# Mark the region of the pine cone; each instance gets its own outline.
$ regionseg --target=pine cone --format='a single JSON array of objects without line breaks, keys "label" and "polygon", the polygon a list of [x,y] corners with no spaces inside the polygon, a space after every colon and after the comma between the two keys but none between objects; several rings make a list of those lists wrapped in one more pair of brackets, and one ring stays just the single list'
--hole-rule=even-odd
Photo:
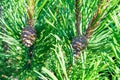
[{"label": "pine cone", "polygon": [[28,47],[32,46],[35,40],[36,36],[36,31],[34,30],[35,29],[29,26],[27,27],[26,27],[22,30],[21,34],[21,38],[23,43],[26,47]]},{"label": "pine cone", "polygon": [[74,54],[79,54],[77,53],[84,49],[86,48],[87,44],[87,39],[83,36],[79,36],[75,37],[72,41],[72,45],[74,52]]}]

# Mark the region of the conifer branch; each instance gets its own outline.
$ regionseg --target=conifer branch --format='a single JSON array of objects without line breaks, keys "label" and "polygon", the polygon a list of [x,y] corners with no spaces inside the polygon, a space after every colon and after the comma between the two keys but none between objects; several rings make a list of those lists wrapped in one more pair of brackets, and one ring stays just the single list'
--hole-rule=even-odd
[{"label": "conifer branch", "polygon": [[[27,13],[28,13],[28,17],[30,18],[28,20],[27,22],[28,22],[28,25],[33,28],[29,28],[29,30],[27,30],[27,33],[28,31],[33,31],[31,34],[27,35],[31,37],[29,40],[30,40],[35,38],[35,36],[31,36],[31,35],[36,35],[36,33],[34,32],[35,31],[34,29],[31,29],[34,28],[34,19],[33,18],[34,17],[34,6],[36,5],[34,4],[34,0],[30,0],[28,1]],[[33,58],[33,45],[28,48],[28,52],[27,53],[28,53],[29,60],[27,61],[27,66],[30,67],[32,61],[32,58]],[[27,28],[28,29],[28,28]]]},{"label": "conifer branch", "polygon": [[35,4],[34,6],[34,0],[30,0],[28,4],[29,4],[27,8],[28,17],[29,17],[28,21],[28,25],[31,27],[35,26],[34,25],[34,18],[33,20],[34,12],[34,8]]},{"label": "conifer branch", "polygon": [[98,9],[96,13],[93,17],[91,21],[89,22],[88,27],[86,31],[86,35],[85,35],[87,39],[88,39],[93,32],[96,27],[100,24],[100,22],[104,15],[104,11],[106,8],[109,1],[109,0],[106,1],[106,5],[105,3],[102,7],[103,1],[104,0],[100,0],[98,7]]},{"label": "conifer branch", "polygon": [[81,35],[80,32],[80,20],[81,18],[80,13],[79,0],[75,0],[75,17],[76,21],[75,25],[76,29],[76,32],[78,36]]},{"label": "conifer branch", "polygon": [[28,60],[26,64],[27,66],[28,69],[29,67],[30,69],[33,58],[33,50],[34,46],[30,46],[32,47],[28,48],[28,54],[27,54],[29,59]]}]

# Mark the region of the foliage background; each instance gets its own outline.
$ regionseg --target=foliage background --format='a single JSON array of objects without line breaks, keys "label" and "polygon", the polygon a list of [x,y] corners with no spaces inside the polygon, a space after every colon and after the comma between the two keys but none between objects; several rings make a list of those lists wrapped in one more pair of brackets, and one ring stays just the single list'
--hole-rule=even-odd
[{"label": "foliage background", "polygon": [[[21,80],[37,80],[35,79],[42,80],[97,80],[116,80],[120,79],[120,4],[119,0],[110,0],[110,3],[108,3],[108,7],[106,9],[102,9],[104,15],[103,19],[99,21],[100,23],[98,27],[94,31],[94,32],[88,40],[88,45],[86,49],[81,52],[80,53],[80,57],[76,59],[74,64],[73,53],[71,46],[71,40],[76,36],[75,23],[75,13],[74,0],[36,0],[35,11],[34,17],[36,21],[35,24],[35,29],[37,33],[37,38],[32,48],[33,50],[33,54],[32,59],[29,58],[28,52],[28,48],[27,48],[22,44],[20,36],[21,31],[27,24],[28,15],[26,9],[27,4],[25,0],[2,0],[0,3],[1,10],[0,17],[0,79],[5,80],[12,80],[16,79]],[[82,5],[80,10],[82,14],[82,18],[80,24],[80,30],[83,34],[86,33],[87,24],[90,22],[97,9],[97,6],[100,0],[81,0]],[[106,2],[106,0],[103,0],[103,6]],[[29,65],[28,61],[31,61]]]}]

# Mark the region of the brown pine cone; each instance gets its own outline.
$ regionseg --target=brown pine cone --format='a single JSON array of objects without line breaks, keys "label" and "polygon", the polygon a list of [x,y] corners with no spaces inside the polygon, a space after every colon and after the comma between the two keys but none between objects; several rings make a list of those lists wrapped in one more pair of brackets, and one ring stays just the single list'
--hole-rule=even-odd
[{"label": "brown pine cone", "polygon": [[74,54],[78,54],[81,50],[85,49],[87,45],[87,39],[83,36],[79,36],[75,37],[72,41],[72,47],[74,51]]},{"label": "brown pine cone", "polygon": [[36,33],[35,29],[29,26],[27,27],[26,27],[22,30],[21,34],[21,38],[23,43],[26,47],[28,47],[32,46],[36,38]]}]

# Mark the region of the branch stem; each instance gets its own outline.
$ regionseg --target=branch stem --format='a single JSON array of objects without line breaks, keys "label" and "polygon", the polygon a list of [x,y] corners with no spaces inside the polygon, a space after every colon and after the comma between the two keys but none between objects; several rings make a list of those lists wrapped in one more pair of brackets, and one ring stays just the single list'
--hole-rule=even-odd
[{"label": "branch stem", "polygon": [[75,21],[76,32],[78,36],[81,35],[80,30],[80,11],[79,4],[79,0],[75,0],[75,15],[76,23]]}]

